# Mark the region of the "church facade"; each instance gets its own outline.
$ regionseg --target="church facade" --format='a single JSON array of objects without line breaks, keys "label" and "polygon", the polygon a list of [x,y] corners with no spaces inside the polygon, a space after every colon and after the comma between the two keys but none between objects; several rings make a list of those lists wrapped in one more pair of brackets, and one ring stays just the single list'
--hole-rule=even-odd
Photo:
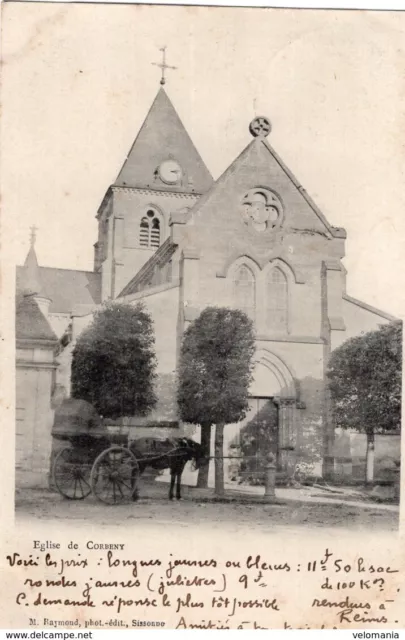
[{"label": "church facade", "polygon": [[[183,331],[206,306],[225,306],[244,310],[254,322],[256,337],[254,381],[250,390],[250,410],[244,423],[226,427],[226,456],[236,442],[244,424],[255,419],[274,431],[280,470],[288,470],[298,459],[328,461],[333,451],[333,426],[329,418],[326,372],[330,352],[349,338],[394,320],[391,316],[346,294],[346,271],[342,263],[345,253],[346,230],[331,225],[269,143],[270,123],[266,117],[256,117],[250,125],[251,138],[247,146],[218,180],[214,181],[184,127],[164,88],[161,87],[114,184],[108,189],[97,212],[98,236],[94,249],[94,272],[79,272],[38,267],[34,253],[18,271],[19,295],[29,297],[35,306],[43,298],[49,303],[38,307],[58,344],[52,364],[55,370],[47,397],[51,422],[52,408],[59,396],[70,393],[70,360],[77,335],[91,322],[95,308],[109,299],[134,304],[142,301],[154,320],[158,364],[157,407],[147,419],[128,420],[129,427],[138,433],[153,429],[157,435],[172,435],[182,430],[198,438],[198,429],[179,422],[176,404],[176,370]],[[21,381],[16,404],[27,405],[27,386]],[[49,428],[44,426],[42,438],[50,440]],[[42,466],[31,456],[30,464]]]}]

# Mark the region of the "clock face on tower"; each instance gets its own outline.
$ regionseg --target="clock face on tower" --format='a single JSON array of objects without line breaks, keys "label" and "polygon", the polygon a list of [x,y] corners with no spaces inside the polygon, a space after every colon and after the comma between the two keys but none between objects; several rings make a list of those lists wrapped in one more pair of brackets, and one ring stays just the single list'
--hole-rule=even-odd
[{"label": "clock face on tower", "polygon": [[159,167],[159,176],[164,183],[171,184],[175,184],[181,181],[182,175],[182,170],[179,164],[174,160],[165,160]]}]

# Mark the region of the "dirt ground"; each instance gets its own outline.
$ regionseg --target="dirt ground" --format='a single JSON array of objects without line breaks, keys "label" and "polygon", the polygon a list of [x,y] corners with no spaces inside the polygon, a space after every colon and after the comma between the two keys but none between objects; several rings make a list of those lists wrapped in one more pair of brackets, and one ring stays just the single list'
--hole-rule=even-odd
[{"label": "dirt ground", "polygon": [[148,525],[181,526],[188,527],[192,525],[209,526],[210,530],[232,528],[232,532],[251,529],[274,533],[275,529],[296,532],[308,529],[343,531],[379,530],[383,532],[396,531],[398,527],[399,508],[382,505],[374,505],[309,497],[308,492],[284,489],[278,492],[279,504],[264,504],[261,497],[228,492],[228,502],[215,502],[211,491],[203,491],[189,487],[184,487],[181,501],[170,502],[167,498],[167,484],[154,482],[143,484],[140,501],[135,503],[110,506],[98,502],[91,496],[82,501],[70,501],[51,491],[27,489],[18,491],[16,495],[16,521],[22,524],[31,520],[60,522],[89,523],[93,526],[111,526],[126,523],[136,526]]}]

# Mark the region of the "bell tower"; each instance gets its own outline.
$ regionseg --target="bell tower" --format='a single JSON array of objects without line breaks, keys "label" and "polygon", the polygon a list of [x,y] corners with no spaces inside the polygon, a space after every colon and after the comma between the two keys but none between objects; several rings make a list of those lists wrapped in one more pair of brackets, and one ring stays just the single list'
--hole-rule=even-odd
[{"label": "bell tower", "polygon": [[95,248],[94,269],[102,272],[102,299],[116,298],[127,284],[164,242],[169,234],[169,222],[171,214],[186,207],[191,208],[202,194],[210,189],[213,179],[188,134],[164,88],[166,70],[175,68],[166,64],[166,48],[162,48],[163,58],[162,63],[152,63],[161,68],[162,73],[159,90],[142,126],[115,181],[108,190],[97,213],[99,227],[98,238]]}]

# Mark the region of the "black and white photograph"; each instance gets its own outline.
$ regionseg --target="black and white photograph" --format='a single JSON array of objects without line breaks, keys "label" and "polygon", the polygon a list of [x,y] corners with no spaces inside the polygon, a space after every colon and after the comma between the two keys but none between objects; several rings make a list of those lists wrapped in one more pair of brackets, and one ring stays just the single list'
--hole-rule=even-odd
[{"label": "black and white photograph", "polygon": [[135,534],[152,525],[164,535],[232,533],[233,542],[256,535],[333,536],[397,535],[400,515],[403,279],[405,223],[403,215],[404,36],[405,17],[393,12],[104,5],[65,3],[10,3],[3,8],[3,224],[10,237],[8,265],[15,275],[15,426],[8,429],[15,453],[14,486],[15,526],[27,530],[32,526],[125,529]]}]

